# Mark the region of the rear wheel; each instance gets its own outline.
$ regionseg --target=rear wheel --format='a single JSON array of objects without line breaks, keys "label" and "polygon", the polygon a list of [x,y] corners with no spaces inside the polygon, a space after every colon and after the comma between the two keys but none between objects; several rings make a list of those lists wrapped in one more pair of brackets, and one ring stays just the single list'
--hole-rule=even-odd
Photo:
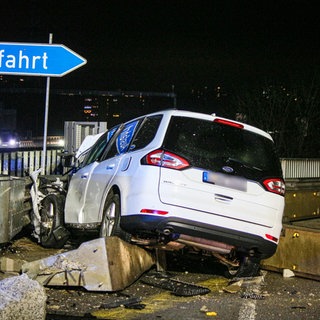
[{"label": "rear wheel", "polygon": [[69,232],[64,228],[63,223],[63,219],[65,198],[63,195],[50,194],[44,198],[41,203],[42,206],[40,212],[41,221],[40,232],[40,242],[43,247],[54,248],[62,248],[68,239],[69,237]]},{"label": "rear wheel", "polygon": [[260,274],[260,260],[258,257],[252,256],[245,256],[241,258],[241,259],[238,267],[229,266],[231,267],[229,267],[227,273],[226,271],[226,276],[229,278],[253,277],[259,276]]},{"label": "rear wheel", "polygon": [[121,211],[119,194],[110,192],[107,197],[104,207],[103,213],[103,217],[100,230],[100,237],[117,236],[122,239],[128,242],[130,241],[130,234],[121,229],[120,224]]}]

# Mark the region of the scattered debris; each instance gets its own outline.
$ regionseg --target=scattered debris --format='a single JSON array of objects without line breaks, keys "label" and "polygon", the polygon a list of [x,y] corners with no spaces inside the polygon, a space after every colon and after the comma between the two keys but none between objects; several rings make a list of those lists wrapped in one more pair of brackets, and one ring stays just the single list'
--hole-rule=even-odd
[{"label": "scattered debris", "polygon": [[7,278],[1,281],[0,282],[0,319],[12,320],[16,319],[35,320],[41,320],[45,319],[46,311],[46,301],[47,297],[44,288],[37,282],[30,279],[24,274],[19,276]]},{"label": "scattered debris", "polygon": [[147,275],[141,278],[141,282],[145,283],[145,284],[171,291],[174,295],[181,296],[188,296],[203,295],[209,293],[210,289],[197,285],[188,283],[173,279],[170,279],[167,275],[163,275],[160,273],[153,275]]},{"label": "scattered debris", "polygon": [[283,277],[286,278],[294,277],[295,275],[293,271],[289,269],[283,269]]},{"label": "scattered debris", "polygon": [[111,302],[102,304],[101,305],[99,308],[100,309],[108,309],[115,308],[123,306],[129,308],[130,306],[134,306],[138,305],[141,301],[141,299],[139,298],[134,297],[132,298],[126,297],[128,298],[121,298]]},{"label": "scattered debris", "polygon": [[240,281],[233,282],[226,287],[222,289],[226,292],[231,293],[233,293],[231,294],[239,292],[241,289],[242,283],[243,285],[243,280],[238,280]]},{"label": "scattered debris", "polygon": [[17,259],[13,259],[6,257],[1,257],[0,260],[0,271],[5,272],[11,272],[20,273],[21,269],[21,266],[26,262],[25,260]]},{"label": "scattered debris", "polygon": [[213,311],[209,311],[211,312],[206,312],[206,315],[209,316],[217,316],[217,313]]},{"label": "scattered debris", "polygon": [[217,313],[214,311],[209,311],[208,307],[204,305],[204,306],[201,307],[200,312],[202,312],[206,314],[208,316],[217,316]]},{"label": "scattered debris", "polygon": [[265,297],[264,295],[251,292],[246,292],[242,294],[241,293],[241,298],[248,299],[258,300],[262,300],[266,298]]},{"label": "scattered debris", "polygon": [[200,311],[205,313],[208,312],[209,312],[209,311],[208,307],[204,305],[204,306],[201,307]]}]

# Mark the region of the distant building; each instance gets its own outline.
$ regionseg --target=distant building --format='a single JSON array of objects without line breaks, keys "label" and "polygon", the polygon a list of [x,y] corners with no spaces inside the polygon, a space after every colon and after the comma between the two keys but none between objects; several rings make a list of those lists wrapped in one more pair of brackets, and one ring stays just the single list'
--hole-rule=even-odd
[{"label": "distant building", "polygon": [[82,121],[108,121],[108,128],[120,122],[124,122],[141,115],[165,109],[172,108],[175,104],[175,95],[171,93],[147,92],[131,91],[126,92],[124,91],[87,91],[82,93]]}]

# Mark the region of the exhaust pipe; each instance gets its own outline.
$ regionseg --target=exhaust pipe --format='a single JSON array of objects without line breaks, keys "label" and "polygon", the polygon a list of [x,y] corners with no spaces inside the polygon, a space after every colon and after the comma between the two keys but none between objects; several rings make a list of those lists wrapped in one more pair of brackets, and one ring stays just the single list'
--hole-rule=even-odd
[{"label": "exhaust pipe", "polygon": [[185,235],[182,234],[176,241],[185,245],[195,247],[200,249],[222,254],[229,254],[234,247],[235,246],[227,245],[227,244],[211,240]]}]

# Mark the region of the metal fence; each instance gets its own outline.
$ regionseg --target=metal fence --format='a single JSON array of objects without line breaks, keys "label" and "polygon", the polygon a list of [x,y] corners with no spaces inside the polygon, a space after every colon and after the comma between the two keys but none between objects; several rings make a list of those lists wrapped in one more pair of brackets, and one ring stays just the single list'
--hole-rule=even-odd
[{"label": "metal fence", "polygon": [[[0,150],[0,175],[8,175],[22,177],[26,175],[26,172],[31,172],[40,168],[42,163],[42,151],[39,147],[37,150],[33,149],[19,150]],[[285,179],[320,179],[320,159],[316,158],[311,159],[305,158],[281,158],[281,165],[283,173]],[[62,149],[57,147],[48,147],[46,153],[45,170],[44,174],[48,175],[53,174],[61,174],[63,169],[62,165],[64,154]]]},{"label": "metal fence", "polygon": [[[30,150],[12,150],[0,151],[0,175],[7,175],[21,177],[25,176],[29,173],[34,171],[40,168],[42,163],[42,150],[28,149]],[[62,169],[62,160],[63,154],[61,148],[48,148],[46,152],[46,156],[44,172],[45,175],[57,174],[61,173]]]}]

